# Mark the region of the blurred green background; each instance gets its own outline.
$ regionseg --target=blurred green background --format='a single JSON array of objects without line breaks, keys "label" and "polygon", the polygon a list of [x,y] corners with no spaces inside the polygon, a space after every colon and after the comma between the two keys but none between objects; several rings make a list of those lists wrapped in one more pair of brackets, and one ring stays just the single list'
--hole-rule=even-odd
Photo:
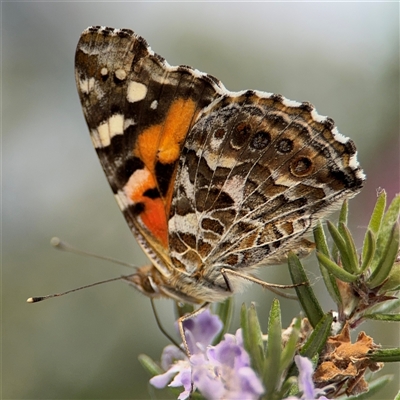
[{"label": "blurred green background", "polygon": [[[368,177],[364,191],[351,202],[350,224],[358,238],[359,245],[379,187],[387,189],[389,200],[399,189],[399,3],[118,3],[2,2],[3,231],[2,300],[2,399],[149,399],[148,378],[136,359],[141,352],[158,359],[167,341],[157,329],[148,299],[121,282],[111,283],[34,305],[25,303],[27,297],[62,291],[129,272],[124,268],[105,262],[55,251],[48,244],[54,234],[81,248],[141,265],[148,262],[136,243],[115,203],[92,146],[76,92],[74,78],[74,51],[81,31],[91,24],[130,28],[147,39],[154,50],[166,58],[171,65],[186,64],[216,76],[231,90],[256,89],[279,93],[290,99],[313,102],[321,114],[333,117],[340,131],[356,141],[360,161]],[[399,346],[399,325],[371,322],[360,327],[385,347]],[[246,294],[237,296],[236,303],[255,301],[266,330],[267,314],[273,295],[254,285]],[[271,282],[289,283],[285,266],[264,268],[259,276]],[[377,399],[392,399],[399,388],[398,367],[389,364],[383,372],[396,374],[395,379]],[[171,301],[159,301],[158,309],[166,328],[173,333],[173,314]],[[333,307],[318,277],[318,270],[310,263],[310,275],[326,309]],[[300,311],[298,305],[282,299],[284,326]],[[156,398],[163,398],[163,394],[153,393]]]}]

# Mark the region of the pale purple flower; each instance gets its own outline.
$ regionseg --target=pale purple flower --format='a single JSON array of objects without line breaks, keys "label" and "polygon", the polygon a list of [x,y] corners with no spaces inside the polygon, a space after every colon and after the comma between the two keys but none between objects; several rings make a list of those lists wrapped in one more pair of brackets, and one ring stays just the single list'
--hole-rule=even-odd
[{"label": "pale purple flower", "polygon": [[322,392],[319,390],[314,388],[314,383],[312,379],[313,373],[313,367],[312,363],[308,358],[297,355],[295,357],[295,362],[299,371],[298,380],[298,385],[302,395],[300,399],[294,396],[291,396],[284,400],[312,400],[316,399],[321,400],[329,400],[324,396],[318,396]]},{"label": "pale purple flower", "polygon": [[150,383],[159,389],[166,386],[175,387],[184,386],[184,391],[179,395],[178,400],[183,400],[189,397],[193,384],[193,390],[198,389],[206,399],[256,400],[265,392],[260,380],[250,366],[250,358],[243,345],[241,330],[237,331],[236,335],[225,334],[223,340],[215,346],[210,345],[222,328],[222,324],[218,317],[206,310],[196,318],[185,321],[184,327],[187,342],[192,355],[189,360],[177,349],[173,346],[168,346],[164,349],[161,360],[161,364],[166,373],[151,378]]}]

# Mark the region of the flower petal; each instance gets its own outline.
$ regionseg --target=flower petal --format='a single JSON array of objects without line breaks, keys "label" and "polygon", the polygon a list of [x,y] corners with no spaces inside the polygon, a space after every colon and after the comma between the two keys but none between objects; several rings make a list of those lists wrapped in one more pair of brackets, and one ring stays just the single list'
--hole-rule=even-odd
[{"label": "flower petal", "polygon": [[[204,352],[207,346],[211,345],[214,339],[222,329],[223,325],[221,321],[218,316],[214,315],[207,309],[194,318],[189,319],[183,322],[185,333],[185,335],[188,330],[191,333],[192,337],[186,337],[189,346],[189,350],[193,352],[193,354],[197,352],[196,348],[200,348]],[[191,342],[189,345],[189,341]]]},{"label": "flower petal", "polygon": [[308,358],[297,355],[295,358],[295,362],[299,371],[298,382],[299,387],[303,394],[302,399],[307,400],[311,400],[315,399],[315,395],[314,384],[312,379],[313,371],[313,367],[312,363]]}]

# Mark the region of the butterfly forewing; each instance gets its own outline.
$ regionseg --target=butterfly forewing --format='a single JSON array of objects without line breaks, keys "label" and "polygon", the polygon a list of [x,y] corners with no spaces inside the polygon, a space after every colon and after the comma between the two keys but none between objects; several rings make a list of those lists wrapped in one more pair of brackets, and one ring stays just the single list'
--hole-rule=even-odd
[{"label": "butterfly forewing", "polygon": [[92,27],[83,32],[77,48],[76,57],[76,81],[85,116],[96,151],[118,203],[129,225],[141,244],[154,260],[155,256],[149,247],[168,263],[168,229],[167,225],[176,169],[184,141],[199,112],[219,96],[220,88],[217,81],[188,67],[171,67],[159,56],[152,52],[144,39],[127,30],[114,30],[110,28]]}]

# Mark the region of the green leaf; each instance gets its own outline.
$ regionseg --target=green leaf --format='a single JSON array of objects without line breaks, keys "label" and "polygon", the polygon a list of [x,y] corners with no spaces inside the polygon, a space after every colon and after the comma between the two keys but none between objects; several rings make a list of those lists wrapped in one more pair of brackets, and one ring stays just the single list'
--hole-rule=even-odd
[{"label": "green leaf", "polygon": [[278,300],[274,299],[270,310],[268,328],[267,355],[264,372],[263,377],[264,375],[263,381],[266,388],[268,397],[279,389],[280,377],[280,364],[282,348],[282,341],[281,337],[282,333],[281,316],[280,304]]},{"label": "green leaf", "polygon": [[151,376],[162,374],[165,372],[161,367],[148,356],[144,354],[140,354],[138,357],[139,361],[144,368],[145,370],[149,372]]},{"label": "green leaf", "polygon": [[[350,257],[348,246],[345,240],[342,236],[337,227],[329,221],[327,221],[327,226],[330,233],[340,254],[341,260],[344,268],[347,272],[352,273],[357,272],[357,269],[352,262],[351,255]],[[336,257],[333,259],[337,259]]]},{"label": "green leaf", "polygon": [[[322,277],[323,277],[325,285],[330,295],[336,304],[341,304],[341,298],[339,290],[335,278],[319,261],[319,265]],[[329,251],[324,232],[322,225],[319,220],[318,223],[314,229],[313,233],[317,251],[323,254],[329,258],[330,256]]]},{"label": "green leaf", "polygon": [[373,234],[377,235],[380,229],[382,222],[386,206],[386,201],[387,197],[386,193],[383,189],[379,194],[373,211],[371,217],[368,227],[368,228]]},{"label": "green leaf", "polygon": [[395,397],[394,400],[400,400],[400,390]]},{"label": "green leaf", "polygon": [[243,303],[241,308],[240,317],[240,325],[242,329],[243,343],[245,349],[248,353],[251,347],[250,334],[249,329],[248,312],[245,303]]},{"label": "green leaf", "polygon": [[348,283],[355,282],[358,278],[358,276],[352,274],[346,271],[335,263],[335,262],[330,259],[323,254],[317,252],[317,257],[320,263],[329,271],[336,277],[340,280]]},{"label": "green leaf", "polygon": [[250,348],[249,352],[252,362],[254,368],[259,375],[262,376],[264,369],[265,361],[264,344],[262,336],[262,332],[254,303],[252,303],[249,308],[248,313],[248,324],[250,344]]},{"label": "green leaf", "polygon": [[330,255],[326,238],[322,225],[320,221],[319,220],[313,231],[314,238],[318,251],[324,254],[328,257],[330,256]]},{"label": "green leaf", "polygon": [[296,318],[295,322],[292,325],[292,330],[286,344],[282,350],[280,366],[281,373],[287,369],[293,362],[294,357],[296,352],[296,346],[298,342],[299,338],[301,323],[301,318]]},{"label": "green leaf", "polygon": [[215,314],[219,316],[219,317],[223,323],[223,328],[221,331],[217,336],[214,341],[213,340],[214,345],[219,343],[222,339],[224,335],[228,332],[232,319],[234,304],[233,297],[231,296],[224,301],[218,304],[215,311]]},{"label": "green leaf", "polygon": [[376,240],[375,236],[369,228],[366,233],[363,245],[362,258],[362,263],[360,271],[363,272],[369,267],[375,253],[376,245]]},{"label": "green leaf", "polygon": [[388,236],[386,243],[385,248],[381,255],[380,259],[377,260],[377,264],[373,272],[368,280],[368,285],[370,288],[374,288],[382,284],[389,275],[391,271],[397,256],[399,250],[400,234],[400,229],[399,225],[396,221],[394,225]]},{"label": "green leaf", "polygon": [[386,293],[400,290],[400,263],[396,262],[395,263],[390,272],[389,276],[387,280],[384,284],[381,290],[382,293]]},{"label": "green leaf", "polygon": [[357,273],[359,272],[359,268],[358,257],[356,247],[352,236],[347,226],[341,222],[339,223],[340,231],[342,236],[345,241],[347,249],[347,252],[351,266],[351,270]]},{"label": "green leaf", "polygon": [[[342,205],[339,215],[338,228],[341,222],[345,224],[347,224],[348,209],[348,202],[349,201],[345,200]],[[332,247],[332,256],[331,258],[337,262],[339,261],[338,252],[339,254],[338,248],[336,243],[334,242],[333,246]]]},{"label": "green leaf", "polygon": [[373,248],[375,251],[376,245],[376,239],[381,226],[382,221],[384,213],[386,206],[386,193],[383,189],[379,194],[373,211],[370,220],[366,234],[364,239],[362,255],[363,264],[362,271],[363,271],[367,268],[366,261],[370,255],[366,253],[372,251],[366,243],[372,238],[368,238],[369,232],[371,232],[373,241]]},{"label": "green leaf", "polygon": [[370,360],[377,362],[399,362],[400,360],[400,348],[396,348],[392,349],[384,349],[374,350],[370,352],[367,356]]},{"label": "green leaf", "polygon": [[[301,356],[309,358],[311,360],[316,356],[318,356],[325,346],[328,338],[330,336],[332,327],[333,317],[331,313],[326,313],[321,319],[305,343],[299,351],[299,353]],[[290,377],[296,374],[297,368],[294,362],[293,362],[287,374],[287,377]]]},{"label": "green leaf", "polygon": [[310,359],[317,355],[321,352],[325,345],[327,340],[331,333],[331,328],[333,320],[333,317],[331,313],[326,313],[323,317],[319,322],[310,336],[306,342],[303,346],[300,351],[300,355],[307,357]]},{"label": "green leaf", "polygon": [[376,320],[392,322],[400,322],[400,314],[391,314],[378,313],[374,314],[364,314],[363,317],[364,318],[372,320]]},{"label": "green leaf", "polygon": [[341,223],[345,225],[347,224],[348,214],[348,201],[349,200],[345,199],[342,204],[342,206],[339,215],[339,228]]},{"label": "green leaf", "polygon": [[377,266],[385,253],[388,241],[390,241],[390,237],[392,229],[394,224],[398,221],[400,212],[400,195],[396,195],[384,216],[377,238],[377,242],[375,255],[371,264],[371,269],[374,271]]},{"label": "green leaf", "polygon": [[299,259],[293,252],[289,252],[288,257],[288,263],[292,281],[296,285],[301,285],[295,287],[296,292],[303,309],[312,326],[315,327],[322,318],[324,314],[320,305],[310,285],[307,277],[303,267]]},{"label": "green leaf", "polygon": [[396,298],[398,299],[393,299],[389,301],[386,301],[371,307],[369,313],[370,314],[387,314],[392,312],[393,311],[397,311],[400,306],[400,299]]},{"label": "green leaf", "polygon": [[292,376],[288,378],[287,378],[282,385],[282,387],[280,393],[280,398],[286,398],[292,395],[294,396],[299,393],[298,382],[297,377],[293,376]]}]

